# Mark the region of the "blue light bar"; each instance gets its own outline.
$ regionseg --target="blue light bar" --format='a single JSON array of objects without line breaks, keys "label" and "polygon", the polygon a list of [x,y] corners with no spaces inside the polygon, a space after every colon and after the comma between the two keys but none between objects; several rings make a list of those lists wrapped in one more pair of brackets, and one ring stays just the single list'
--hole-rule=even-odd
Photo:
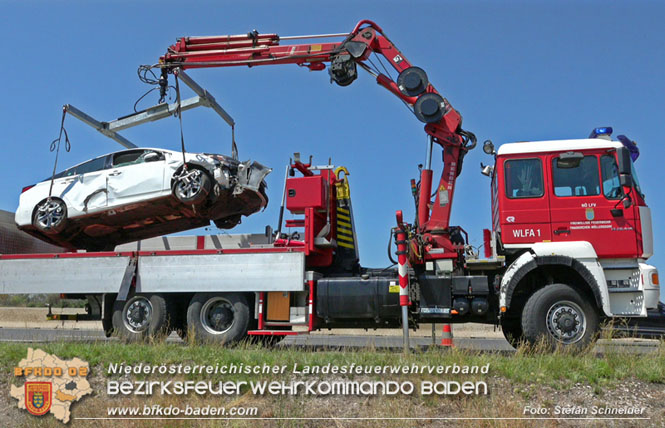
[{"label": "blue light bar", "polygon": [[624,135],[618,135],[617,137],[622,144],[629,150],[632,161],[635,162],[639,156],[640,154],[639,148],[637,146],[636,142],[631,140]]},{"label": "blue light bar", "polygon": [[600,136],[611,136],[611,135],[613,131],[612,127],[600,127],[593,129],[593,130],[590,135],[589,138],[596,138]]}]

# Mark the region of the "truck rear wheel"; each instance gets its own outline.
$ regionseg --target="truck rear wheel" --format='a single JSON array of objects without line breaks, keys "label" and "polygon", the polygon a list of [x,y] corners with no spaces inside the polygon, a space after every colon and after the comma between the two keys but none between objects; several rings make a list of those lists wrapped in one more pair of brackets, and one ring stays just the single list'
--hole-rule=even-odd
[{"label": "truck rear wheel", "polygon": [[144,341],[151,337],[166,336],[168,333],[169,318],[168,316],[169,312],[167,302],[164,296],[157,294],[138,294],[130,293],[125,301],[115,301],[113,308],[112,322],[115,333],[122,339],[129,342]]},{"label": "truck rear wheel", "polygon": [[559,345],[581,348],[587,345],[594,339],[599,327],[599,317],[596,309],[573,288],[564,284],[551,284],[535,292],[528,300],[524,308],[522,316],[522,327],[525,341],[534,344],[543,339],[550,347],[554,348]]},{"label": "truck rear wheel", "polygon": [[187,324],[193,340],[208,343],[231,344],[239,341],[247,335],[250,319],[250,311],[246,295],[239,293],[196,293],[190,302],[187,313]]}]

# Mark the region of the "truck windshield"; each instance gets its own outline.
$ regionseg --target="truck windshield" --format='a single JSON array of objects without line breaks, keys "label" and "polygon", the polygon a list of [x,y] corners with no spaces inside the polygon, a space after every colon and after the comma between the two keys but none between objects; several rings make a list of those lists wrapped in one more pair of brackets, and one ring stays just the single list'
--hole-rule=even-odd
[{"label": "truck windshield", "polygon": [[[603,190],[604,195],[609,199],[617,199],[622,197],[623,192],[620,185],[617,163],[613,155],[603,155],[601,158],[601,171]],[[644,196],[641,190],[634,163],[631,162],[631,172],[634,189],[644,198]]]}]

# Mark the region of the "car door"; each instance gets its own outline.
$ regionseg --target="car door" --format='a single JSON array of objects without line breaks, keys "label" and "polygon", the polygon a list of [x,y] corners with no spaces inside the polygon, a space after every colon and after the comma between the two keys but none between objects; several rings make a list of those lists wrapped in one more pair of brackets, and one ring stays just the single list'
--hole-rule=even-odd
[{"label": "car door", "polygon": [[108,206],[113,207],[138,202],[160,196],[164,193],[164,180],[165,158],[163,153],[155,150],[145,149],[136,149],[111,154],[111,166],[109,170],[107,182],[108,194]]},{"label": "car door", "polygon": [[[105,169],[107,157],[102,156],[68,169],[56,175],[53,184],[52,195],[56,196],[65,201],[68,209],[68,217],[74,217],[87,214],[105,208],[107,203],[106,192],[106,184]],[[47,181],[46,186],[51,186]]]},{"label": "car door", "polygon": [[66,180],[68,184],[63,193],[63,198],[70,209],[82,215],[96,212],[107,208],[107,185],[106,180],[108,156],[102,156],[91,160],[76,166],[74,175]]},{"label": "car door", "polygon": [[549,167],[551,168],[552,192],[550,196],[552,223],[552,241],[586,241],[592,244],[598,256],[602,258],[619,258],[634,257],[636,253],[635,222],[634,210],[624,210],[621,216],[615,216],[612,212],[619,204],[622,195],[617,172],[615,154],[606,150],[561,153],[550,156]]}]

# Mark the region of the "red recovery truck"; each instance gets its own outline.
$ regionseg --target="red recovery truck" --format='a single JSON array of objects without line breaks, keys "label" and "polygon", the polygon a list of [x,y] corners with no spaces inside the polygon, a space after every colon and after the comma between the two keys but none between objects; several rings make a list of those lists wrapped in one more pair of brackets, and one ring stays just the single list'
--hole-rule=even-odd
[{"label": "red recovery truck", "polygon": [[[229,344],[250,335],[268,337],[301,334],[326,327],[388,328],[402,326],[408,344],[408,327],[437,322],[457,323],[474,322],[500,325],[511,344],[545,339],[550,345],[581,346],[591,342],[605,319],[620,319],[634,334],[660,336],[665,330],[665,310],[659,300],[658,270],[644,262],[653,254],[651,219],[634,168],[636,145],[623,136],[612,142],[610,128],[597,128],[588,139],[511,143],[496,150],[488,140],[482,149],[496,161],[482,171],[491,178],[492,230],[485,230],[485,258],[481,258],[469,244],[465,230],[449,224],[456,179],[461,172],[465,154],[476,145],[475,135],[462,129],[462,116],[438,93],[423,70],[412,65],[374,22],[363,20],[350,33],[292,37],[252,32],[247,35],[179,38],[154,67],[161,69],[160,86],[166,91],[169,76],[190,68],[295,64],[316,71],[328,68],[331,80],[344,87],[357,79],[358,66],[374,76],[377,82],[409,106],[429,136],[427,156],[418,181],[410,181],[417,212],[412,223],[405,222],[401,210],[396,213],[396,227],[390,231],[396,247],[397,269],[368,269],[359,264],[347,170],[330,165],[316,166],[296,155],[288,167],[282,206],[300,218],[283,222],[281,214],[277,233],[267,233],[264,242],[252,244],[242,237],[227,246],[214,236],[197,238],[188,248],[174,249],[158,240],[104,253],[18,254],[0,256],[0,293],[60,292],[69,297],[88,298],[89,316],[101,319],[108,334],[114,331],[127,339],[141,339],[173,329],[196,334],[195,339]],[[381,56],[400,74],[396,81],[371,66],[370,54]],[[435,145],[443,148],[443,174],[433,186],[431,159]],[[342,42],[282,45],[281,40],[339,37]]]}]

